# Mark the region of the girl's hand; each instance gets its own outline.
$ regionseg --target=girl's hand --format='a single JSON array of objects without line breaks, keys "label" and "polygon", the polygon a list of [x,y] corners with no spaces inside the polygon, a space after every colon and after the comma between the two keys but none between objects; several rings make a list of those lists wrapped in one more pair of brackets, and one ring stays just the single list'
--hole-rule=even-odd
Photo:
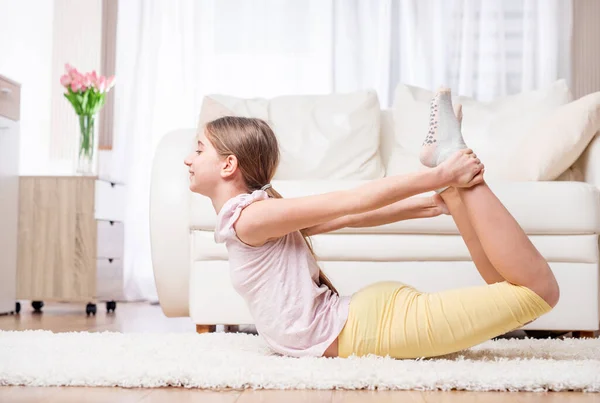
[{"label": "girl's hand", "polygon": [[435,211],[434,216],[437,216],[442,214],[446,215],[450,214],[449,210],[446,204],[442,198],[440,194],[436,194],[432,196],[432,209]]},{"label": "girl's hand", "polygon": [[471,149],[464,149],[456,152],[437,167],[442,173],[443,177],[447,179],[449,186],[458,187],[470,187],[482,182],[483,182],[483,174],[484,166]]}]

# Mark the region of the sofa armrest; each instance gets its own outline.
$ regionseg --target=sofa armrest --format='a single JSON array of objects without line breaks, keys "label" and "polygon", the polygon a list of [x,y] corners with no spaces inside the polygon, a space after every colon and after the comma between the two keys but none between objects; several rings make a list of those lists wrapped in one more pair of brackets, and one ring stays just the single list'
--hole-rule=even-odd
[{"label": "sofa armrest", "polygon": [[189,301],[190,251],[189,208],[190,202],[189,177],[188,170],[183,163],[184,158],[193,150],[194,130],[178,130],[166,134],[160,142],[153,157],[150,190],[150,229],[151,251],[153,269],[159,301],[164,314],[169,317],[189,316]]},{"label": "sofa armrest", "polygon": [[573,167],[580,172],[585,182],[594,185],[600,189],[600,132],[597,132],[579,158],[575,163]]}]

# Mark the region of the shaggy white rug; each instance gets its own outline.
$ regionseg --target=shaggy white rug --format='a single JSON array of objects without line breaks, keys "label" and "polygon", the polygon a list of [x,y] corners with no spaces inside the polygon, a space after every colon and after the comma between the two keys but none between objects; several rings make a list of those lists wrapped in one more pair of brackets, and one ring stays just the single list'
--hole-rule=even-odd
[{"label": "shaggy white rug", "polygon": [[140,333],[125,334],[109,332],[97,333],[78,332],[54,333],[47,331],[1,331],[0,336],[0,385],[59,386],[101,386],[146,387],[179,386],[193,388],[336,389],[455,390],[490,391],[573,391],[600,392],[600,339],[520,339],[490,341],[465,351],[435,359],[397,360],[372,356],[360,358],[290,358],[272,354],[259,336],[240,333],[217,333],[200,335],[193,333],[164,334]]}]

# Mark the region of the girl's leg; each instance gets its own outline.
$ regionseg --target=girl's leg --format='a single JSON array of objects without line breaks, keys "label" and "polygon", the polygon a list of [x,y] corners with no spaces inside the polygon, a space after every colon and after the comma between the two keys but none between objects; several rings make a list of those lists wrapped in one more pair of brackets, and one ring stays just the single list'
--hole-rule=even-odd
[{"label": "girl's leg", "polygon": [[[485,182],[470,188],[458,188],[457,192],[465,206],[466,214],[484,252],[493,267],[508,282],[529,288],[545,300],[553,308],[559,300],[559,286],[548,264],[510,213],[498,199]],[[446,158],[465,146],[460,129],[460,122],[455,115],[452,104],[450,91],[445,89],[438,92],[432,101],[431,112],[430,130],[421,150],[421,160],[423,164],[432,167],[441,164]],[[464,219],[461,224],[465,229]]]},{"label": "girl's leg", "polygon": [[[455,188],[450,188],[440,194],[448,209],[469,251],[473,261],[480,274],[486,283],[491,284],[506,280],[497,271],[489,260],[483,248],[471,223],[465,206],[458,192]],[[462,105],[456,104],[453,109],[458,121],[459,128],[462,122]]]},{"label": "girl's leg", "polygon": [[447,206],[460,233],[469,251],[473,261],[476,267],[486,283],[490,284],[505,281],[505,278],[497,271],[488,258],[471,223],[465,206],[456,188],[450,188],[440,194]]},{"label": "girl's leg", "polygon": [[493,266],[501,276],[511,283],[527,287],[543,298],[552,308],[557,304],[559,297],[559,288],[554,275],[547,262],[533,244],[514,218],[491,190],[485,182],[470,188],[459,188],[458,193],[466,208],[468,217],[484,251]]}]

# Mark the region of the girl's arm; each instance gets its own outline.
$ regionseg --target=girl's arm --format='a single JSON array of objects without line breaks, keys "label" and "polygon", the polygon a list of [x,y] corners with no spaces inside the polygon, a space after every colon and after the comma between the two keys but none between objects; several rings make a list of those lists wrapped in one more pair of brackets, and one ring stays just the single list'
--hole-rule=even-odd
[{"label": "girl's arm", "polygon": [[436,168],[410,174],[392,176],[374,180],[350,190],[336,191],[318,195],[286,199],[268,199],[257,203],[253,203],[244,209],[235,224],[235,230],[239,239],[248,245],[259,246],[270,240],[279,238],[291,232],[318,225],[343,216],[362,213],[380,208],[415,195],[446,186],[470,186],[483,181],[482,171],[483,167],[479,160],[472,155],[472,150],[460,150]]},{"label": "girl's arm", "polygon": [[447,212],[442,206],[442,202],[436,202],[434,197],[419,197],[399,201],[379,209],[359,214],[348,215],[304,229],[304,234],[308,236],[325,233],[348,227],[373,227],[409,219],[434,217]]},{"label": "girl's arm", "polygon": [[235,224],[235,230],[238,237],[242,242],[252,246],[260,246],[272,239],[276,239],[291,232],[318,225],[344,216],[364,213],[371,210],[375,210],[400,200],[437,188],[448,186],[449,182],[443,170],[437,168],[410,174],[387,177],[375,180],[350,190],[337,191],[297,198],[269,199],[257,203],[253,203],[244,209]]}]

